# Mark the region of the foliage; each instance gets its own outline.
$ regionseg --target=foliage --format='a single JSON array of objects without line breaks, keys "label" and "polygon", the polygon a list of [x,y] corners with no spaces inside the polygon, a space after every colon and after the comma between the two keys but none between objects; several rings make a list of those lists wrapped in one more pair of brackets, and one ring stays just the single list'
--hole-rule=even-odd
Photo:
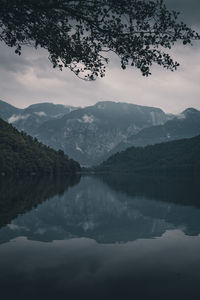
[{"label": "foliage", "polygon": [[81,0],[42,0],[38,1],[32,0],[0,0],[1,9],[0,12],[0,40],[5,42],[9,46],[16,48],[15,52],[21,55],[21,47],[24,45],[31,45],[37,48],[39,46],[48,50],[49,54],[49,58],[54,67],[61,68],[66,67],[73,71],[79,77],[86,80],[92,80],[99,76],[103,77],[105,73],[105,66],[108,61],[108,52],[112,52],[119,56],[122,69],[125,69],[129,64],[139,69],[145,77],[150,74],[150,67],[154,62],[172,71],[176,69],[179,64],[172,59],[164,50],[171,47],[177,40],[182,40],[182,44],[191,44],[192,40],[200,38],[200,35],[187,26],[183,23],[177,21],[178,13],[173,11],[168,10],[162,0],[147,1],[145,0],[92,0],[85,1]]},{"label": "foliage", "polygon": [[56,151],[40,143],[37,139],[30,136],[23,132],[20,132],[11,125],[0,119],[0,174],[6,174],[4,175],[13,174],[19,175],[24,174],[33,174],[37,173],[48,174],[53,174],[74,173],[80,170],[80,166],[78,163],[71,159],[60,150]]},{"label": "foliage", "polygon": [[131,147],[126,150],[111,156],[108,160],[104,161],[101,165],[96,168],[97,171],[123,171],[132,172],[145,171],[143,172],[152,171],[189,171],[200,172],[200,136],[199,136],[188,139],[185,139],[152,145],[144,147]]}]

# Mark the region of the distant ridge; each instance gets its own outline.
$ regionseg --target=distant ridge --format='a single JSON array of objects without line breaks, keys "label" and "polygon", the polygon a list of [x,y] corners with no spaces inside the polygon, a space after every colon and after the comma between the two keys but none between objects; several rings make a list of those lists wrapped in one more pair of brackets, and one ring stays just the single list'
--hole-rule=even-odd
[{"label": "distant ridge", "polygon": [[37,132],[38,127],[43,123],[49,120],[63,117],[65,115],[78,108],[72,106],[59,104],[55,104],[50,102],[46,102],[33,104],[23,109],[17,108],[1,100],[0,101],[0,117],[5,121],[14,125],[18,130],[22,130],[34,137]]},{"label": "distant ridge", "polygon": [[178,115],[166,114],[159,108],[122,102],[104,101],[100,101],[93,105],[81,108],[61,105],[48,102],[33,104],[24,109],[19,109],[0,100],[0,116],[18,129],[23,131],[38,139],[40,141],[56,150],[61,150],[85,167],[93,166],[102,162],[112,155],[133,146],[138,147],[187,138],[193,137],[200,134],[200,111],[191,107],[186,109]]},{"label": "distant ridge", "polygon": [[9,117],[12,115],[16,114],[20,114],[22,110],[12,105],[7,103],[7,102],[0,100],[0,118],[1,118],[6,121],[8,121]]},{"label": "distant ridge", "polygon": [[61,149],[83,165],[93,165],[103,160],[102,158],[119,143],[131,135],[137,133],[142,129],[154,125],[165,123],[168,119],[166,115],[161,109],[120,102],[118,103],[110,101],[103,101],[97,103],[94,105],[75,110],[61,118],[45,122],[37,129],[37,138],[46,144],[56,149],[60,148]]},{"label": "distant ridge", "polygon": [[154,126],[150,126],[141,130],[141,131],[136,134],[131,135],[128,139],[124,140],[120,143],[107,154],[104,158],[104,160],[110,156],[116,153],[124,150],[132,146],[138,147],[143,146],[151,145],[159,143],[164,142],[186,138],[194,137],[200,134],[200,111],[193,108],[189,108],[185,110],[179,115],[175,116],[170,120],[169,120],[163,124]]}]

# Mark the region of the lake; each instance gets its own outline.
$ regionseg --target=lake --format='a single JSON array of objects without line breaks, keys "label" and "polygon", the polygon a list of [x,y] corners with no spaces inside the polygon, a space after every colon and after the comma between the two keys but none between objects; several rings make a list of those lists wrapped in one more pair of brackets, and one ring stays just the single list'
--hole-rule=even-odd
[{"label": "lake", "polygon": [[98,176],[75,176],[67,178],[47,178],[17,179],[19,180],[1,178],[0,194],[0,283],[1,299],[122,299],[164,299],[169,300],[200,299],[199,281],[200,277],[200,199],[199,178],[188,176],[163,175],[139,176],[131,174],[109,174]]}]

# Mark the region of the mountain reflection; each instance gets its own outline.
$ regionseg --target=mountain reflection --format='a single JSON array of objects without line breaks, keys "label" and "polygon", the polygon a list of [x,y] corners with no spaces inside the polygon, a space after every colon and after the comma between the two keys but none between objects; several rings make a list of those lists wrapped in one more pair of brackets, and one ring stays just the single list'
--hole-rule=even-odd
[{"label": "mountain reflection", "polygon": [[[24,181],[14,183],[12,180],[3,185],[0,191],[2,196],[0,204],[0,214],[1,226],[6,225],[0,231],[0,242],[2,243],[17,237],[24,236],[31,240],[50,242],[54,240],[61,240],[79,237],[85,237],[93,239],[100,243],[111,243],[132,241],[143,238],[153,238],[161,236],[168,230],[181,229],[186,235],[198,235],[200,232],[200,218],[198,181],[194,181],[190,178],[185,178],[179,179],[168,177],[139,177],[125,176],[121,177],[108,175],[100,178],[89,176],[82,176],[80,183],[78,177],[68,178],[64,180],[56,181],[52,179]],[[69,189],[66,188],[69,186],[74,186]]]}]

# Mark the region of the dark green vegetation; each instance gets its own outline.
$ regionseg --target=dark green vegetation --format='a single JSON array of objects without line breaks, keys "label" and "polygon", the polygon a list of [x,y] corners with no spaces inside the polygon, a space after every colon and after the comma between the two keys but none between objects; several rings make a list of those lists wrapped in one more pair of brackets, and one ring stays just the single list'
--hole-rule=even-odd
[{"label": "dark green vegetation", "polygon": [[36,174],[34,173],[50,174],[55,175],[53,174],[74,173],[80,171],[80,167],[78,163],[71,159],[60,150],[56,151],[40,143],[37,139],[30,136],[23,132],[20,132],[11,125],[0,119],[0,174],[6,175],[11,174],[19,175],[24,174]]},{"label": "dark green vegetation", "polygon": [[61,105],[57,105],[50,103],[40,103],[32,105],[24,109],[17,108],[5,102],[0,101],[0,116],[19,130],[22,130],[36,138],[41,142],[50,147],[56,150],[60,149],[76,161],[85,166],[93,166],[99,164],[107,159],[112,155],[133,146],[136,147],[144,146],[186,138],[190,138],[200,134],[200,111],[193,108],[188,108],[178,115],[168,115],[158,108],[125,103],[106,101],[99,102],[92,106],[81,108]]},{"label": "dark green vegetation", "polygon": [[186,138],[191,138],[200,134],[200,111],[193,108],[188,108],[178,115],[169,115],[165,113],[159,108],[143,106],[128,103],[105,101],[99,102],[94,105],[82,108],[57,105],[50,103],[40,103],[32,105],[24,109],[19,109],[0,100],[0,116],[19,130],[22,130],[34,137],[46,145],[56,150],[60,149],[70,157],[85,167],[97,165],[108,159],[111,155],[124,150],[130,147],[140,147]]},{"label": "dark green vegetation", "polygon": [[196,172],[200,171],[200,136],[198,136],[193,138],[180,140],[143,147],[131,147],[126,150],[111,156],[108,160],[104,161],[101,165],[96,168],[97,171],[125,171],[130,172],[145,171],[196,171]]},{"label": "dark green vegetation", "polygon": [[49,1],[45,0],[38,1],[32,0],[12,0],[8,1],[0,1],[1,6],[0,15],[0,40],[5,42],[9,47],[15,47],[15,52],[21,55],[21,46],[28,45],[45,48],[49,53],[49,58],[54,67],[62,68],[67,67],[78,76],[86,80],[92,80],[99,76],[103,77],[105,73],[105,65],[109,62],[108,53],[113,51],[119,58],[122,69],[126,69],[128,64],[139,69],[144,76],[149,76],[151,65],[155,63],[173,71],[179,64],[171,58],[165,49],[170,49],[177,41],[181,40],[184,45],[192,43],[192,40],[200,38],[199,34],[181,22],[178,22],[178,13],[167,9],[163,1],[158,0],[152,1],[140,0],[89,0],[91,1],[73,0],[53,0]]},{"label": "dark green vegetation", "polygon": [[81,108],[58,105],[50,103],[39,103],[28,107],[24,109],[18,109],[0,100],[0,115],[4,121],[11,123],[19,130],[23,130],[28,134],[35,137],[41,142],[57,150],[61,149],[72,158],[82,164],[87,165],[93,165],[98,164],[104,160],[104,156],[113,148],[133,134],[146,127],[165,123],[169,118],[160,108],[149,107],[125,103],[117,103],[109,101],[99,102],[92,106]]}]

